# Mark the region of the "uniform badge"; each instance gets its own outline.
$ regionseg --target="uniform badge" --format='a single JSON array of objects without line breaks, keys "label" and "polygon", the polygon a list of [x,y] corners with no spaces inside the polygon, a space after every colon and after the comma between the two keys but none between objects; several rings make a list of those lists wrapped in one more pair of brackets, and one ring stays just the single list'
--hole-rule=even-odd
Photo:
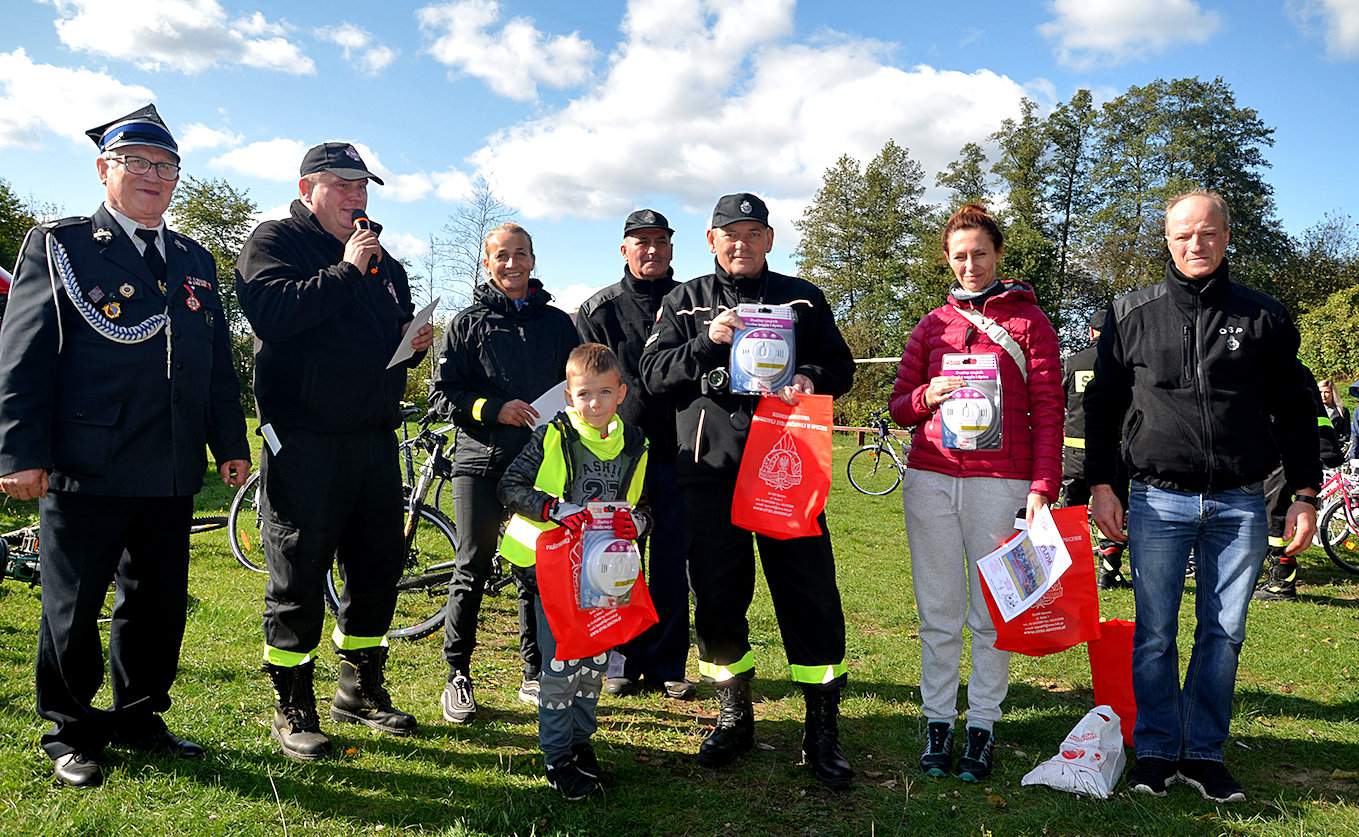
[{"label": "uniform badge", "polygon": [[111,301],[102,307],[103,314],[110,320],[118,319],[121,315],[121,305],[115,301]]},{"label": "uniform badge", "polygon": [[107,296],[101,287],[96,286],[87,292],[89,299],[93,302],[97,304]]},{"label": "uniform badge", "polygon": [[99,228],[93,232],[92,236],[95,241],[102,245],[107,245],[113,238],[113,232],[107,228]]},{"label": "uniform badge", "polygon": [[1240,341],[1234,336],[1232,336],[1227,339],[1226,343],[1228,350],[1234,351],[1240,348]]},{"label": "uniform badge", "polygon": [[189,276],[185,278],[189,285],[195,287],[207,289],[212,289],[213,285],[207,280],[197,277]]},{"label": "uniform badge", "polygon": [[187,248],[183,242],[177,238],[173,239],[175,245],[182,251],[187,252]]},{"label": "uniform badge", "polygon": [[352,159],[356,161],[361,161],[359,155],[355,149],[351,146],[345,146],[344,153]]},{"label": "uniform badge", "polygon": [[133,285],[129,283],[125,283],[119,286],[118,292],[124,299],[131,299],[135,294],[135,289]]},{"label": "uniform badge", "polygon": [[752,210],[753,207],[749,201],[743,201],[740,205],[740,211],[743,213],[749,214]]},{"label": "uniform badge", "polygon": [[157,283],[158,289],[161,295],[165,295],[167,288],[165,281],[158,281]]},{"label": "uniform badge", "polygon": [[189,296],[186,300],[186,306],[189,310],[197,312],[202,308],[201,303],[195,296]]}]

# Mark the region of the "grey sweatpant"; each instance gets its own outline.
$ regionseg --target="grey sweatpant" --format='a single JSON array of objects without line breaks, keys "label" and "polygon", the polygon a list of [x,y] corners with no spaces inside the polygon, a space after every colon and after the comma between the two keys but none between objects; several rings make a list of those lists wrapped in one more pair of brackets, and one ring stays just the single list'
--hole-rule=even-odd
[{"label": "grey sweatpant", "polygon": [[968,720],[989,727],[1001,718],[1001,704],[1007,694],[1009,653],[994,648],[996,633],[982,595],[977,562],[1013,533],[1016,512],[1026,506],[1029,481],[979,477],[957,478],[933,472],[910,469],[904,477],[903,501],[914,589],[920,623],[922,711],[928,720],[956,719],[963,627],[965,621],[972,635],[972,671],[968,683]]}]

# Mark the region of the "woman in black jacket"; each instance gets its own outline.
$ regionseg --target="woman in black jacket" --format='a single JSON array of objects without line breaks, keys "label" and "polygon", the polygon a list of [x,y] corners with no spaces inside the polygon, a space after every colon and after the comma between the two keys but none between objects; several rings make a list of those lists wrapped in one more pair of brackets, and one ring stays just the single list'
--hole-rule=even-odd
[{"label": "woman in black jacket", "polygon": [[[504,224],[490,231],[483,242],[483,262],[491,281],[474,289],[474,302],[452,320],[443,338],[431,398],[433,408],[460,427],[454,451],[454,510],[458,528],[456,573],[451,582],[446,612],[444,653],[451,670],[441,701],[442,717],[453,723],[468,723],[477,712],[469,669],[483,589],[499,539],[499,527],[507,512],[496,495],[500,478],[528,439],[539,416],[530,403],[564,380],[566,358],[580,340],[568,314],[548,305],[552,297],[531,274],[535,263],[531,236],[517,224]],[[519,695],[524,702],[536,705],[540,657],[533,632],[532,592],[520,584],[519,614],[524,675]]]}]

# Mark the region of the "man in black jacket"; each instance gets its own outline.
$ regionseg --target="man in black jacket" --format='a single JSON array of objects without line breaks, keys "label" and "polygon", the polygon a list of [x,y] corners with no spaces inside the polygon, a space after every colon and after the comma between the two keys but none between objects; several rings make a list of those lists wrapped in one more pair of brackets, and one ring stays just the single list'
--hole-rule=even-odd
[{"label": "man in black jacket", "polygon": [[619,358],[628,395],[618,410],[626,424],[642,428],[650,444],[645,494],[652,499],[653,531],[643,544],[647,554],[648,586],[660,622],[612,654],[604,689],[612,694],[629,694],[651,684],[675,699],[692,699],[696,689],[684,676],[689,644],[689,591],[687,572],[690,537],[675,471],[676,436],[673,407],[665,397],[648,394],[641,383],[640,362],[643,345],[655,324],[662,300],[677,285],[671,268],[673,231],[664,215],[648,208],[627,215],[620,251],[625,260],[623,279],[591,296],[578,310],[575,321],[582,341],[608,345]]},{"label": "man in black jacket", "polygon": [[[475,288],[473,303],[452,320],[442,340],[431,396],[431,407],[460,426],[455,446],[452,484],[458,532],[456,571],[451,581],[445,619],[444,652],[450,671],[440,702],[443,719],[453,723],[469,723],[477,712],[469,663],[476,643],[477,621],[484,588],[498,544],[500,527],[508,513],[496,494],[501,476],[527,441],[539,417],[531,402],[564,382],[566,361],[580,339],[568,314],[548,304],[552,297],[532,274],[535,263],[531,236],[518,224],[504,224],[490,231],[483,242],[483,264],[491,281]],[[524,575],[516,573],[523,677],[518,698],[537,706],[541,658],[537,647],[532,586]]]},{"label": "man in black jacket", "polygon": [[[646,389],[674,400],[678,441],[677,474],[683,490],[693,541],[690,566],[701,674],[715,682],[720,704],[717,726],[701,745],[698,760],[707,767],[726,764],[754,745],[750,682],[755,670],[746,614],[754,593],[754,554],[751,533],[731,525],[730,512],[739,466],[758,396],[732,393],[727,384],[733,335],[743,324],[735,309],[743,302],[791,306],[795,319],[795,377],[778,395],[791,404],[799,394],[842,395],[851,387],[854,361],[821,291],[808,281],[770,271],[765,260],[775,238],[764,202],[751,193],[722,196],[715,208],[707,239],[716,258],[716,271],[674,288],[663,301],[660,318],[642,353],[641,370]],[[824,514],[819,519],[822,535],[780,540],[761,535],[756,538],[793,678],[803,687],[808,711],[803,753],[816,778],[831,787],[846,787],[854,774],[839,748],[837,722],[840,690],[845,681],[845,624],[835,577],[833,553]]]},{"label": "man in black jacket", "polygon": [[[23,241],[0,339],[0,490],[19,500],[39,499],[42,614],[37,643],[36,700],[39,714],[55,724],[41,739],[60,783],[84,788],[102,782],[101,753],[106,743],[196,758],[204,749],[169,732],[160,714],[168,709],[185,625],[191,514],[206,469],[205,442],[212,452],[224,483],[239,487],[249,474],[249,451],[213,257],[194,240],[166,228],[163,218],[180,173],[177,145],[152,105],[87,132],[102,152],[95,163],[106,191],[104,203],[89,217],[72,217],[34,227]],[[107,712],[91,706],[105,674],[98,617],[111,581],[118,591],[108,634],[113,707]]]},{"label": "man in black jacket", "polygon": [[[1216,802],[1244,801],[1245,792],[1223,765],[1237,665],[1251,594],[1264,557],[1267,525],[1262,482],[1281,460],[1293,501],[1287,512],[1288,555],[1304,549],[1315,531],[1317,490],[1320,482],[1315,412],[1296,362],[1299,336],[1283,306],[1268,296],[1231,282],[1224,257],[1229,238],[1227,204],[1213,192],[1195,192],[1172,199],[1166,211],[1166,237],[1171,256],[1163,282],[1116,298],[1100,340],[1094,378],[1085,390],[1087,474],[1092,490],[1092,517],[1107,538],[1122,539],[1124,511],[1112,487],[1120,451],[1132,479],[1127,534],[1137,561],[1133,579],[1137,621],[1133,654],[1133,677],[1138,713],[1134,734],[1137,762],[1128,782],[1131,789],[1160,796],[1176,778]],[[1184,686],[1180,688],[1176,640],[1185,569],[1191,549],[1197,558],[1197,632]]]},{"label": "man in black jacket", "polygon": [[[237,297],[256,335],[255,392],[265,444],[261,468],[261,537],[270,574],[265,596],[265,665],[278,699],[271,733],[287,756],[308,761],[329,753],[329,740],[320,732],[313,691],[314,660],[323,622],[322,583],[334,558],[344,582],[333,642],[340,659],[339,683],[330,713],[334,721],[360,723],[391,734],[408,734],[416,727],[415,717],[394,708],[383,684],[389,630],[403,563],[402,490],[395,435],[408,368],[419,363],[433,339],[428,325],[409,336],[404,333],[413,313],[406,273],[378,242],[379,225],[359,229],[353,219],[366,213],[368,179],[381,184],[350,143],[325,143],[309,149],[300,166],[299,199],[292,202],[289,218],[262,223],[249,237],[237,263]],[[404,339],[417,354],[391,369],[388,363]]]}]

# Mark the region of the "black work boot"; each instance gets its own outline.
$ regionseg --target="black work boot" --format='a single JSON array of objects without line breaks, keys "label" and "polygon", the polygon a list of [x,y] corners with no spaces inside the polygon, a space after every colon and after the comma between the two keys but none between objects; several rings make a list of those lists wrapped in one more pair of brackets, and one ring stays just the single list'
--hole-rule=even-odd
[{"label": "black work boot", "polygon": [[1280,557],[1272,554],[1267,557],[1266,580],[1257,587],[1252,596],[1255,601],[1293,601],[1297,599],[1296,582],[1298,566],[1295,560],[1286,562]]},{"label": "black work boot", "polygon": [[384,688],[384,669],[388,648],[381,646],[355,650],[337,650],[340,660],[338,684],[331,708],[331,716],[336,722],[359,723],[389,734],[408,735],[416,729],[417,722],[413,715],[397,709],[393,706],[389,692]]},{"label": "black work boot", "polygon": [[1099,570],[1097,578],[1097,587],[1102,590],[1122,588],[1131,586],[1121,573],[1122,557],[1126,545],[1122,543],[1101,539],[1097,551],[1099,558]]},{"label": "black work boot", "polygon": [[697,758],[699,764],[708,767],[718,767],[728,764],[741,754],[752,749],[754,745],[754,724],[750,682],[740,677],[736,677],[717,685],[716,690],[719,702],[719,713],[715,729],[702,742]]},{"label": "black work boot", "polygon": [[264,669],[271,679],[276,696],[274,719],[270,734],[280,745],[284,754],[292,758],[302,760],[315,760],[328,755],[331,749],[329,739],[320,731],[313,688],[314,661],[299,666],[289,667],[265,664]]},{"label": "black work boot", "polygon": [[840,694],[840,686],[832,684],[821,686],[803,685],[806,704],[806,717],[802,753],[803,763],[808,765],[816,779],[828,787],[838,790],[848,788],[855,773],[841,752],[838,736],[838,709]]}]

